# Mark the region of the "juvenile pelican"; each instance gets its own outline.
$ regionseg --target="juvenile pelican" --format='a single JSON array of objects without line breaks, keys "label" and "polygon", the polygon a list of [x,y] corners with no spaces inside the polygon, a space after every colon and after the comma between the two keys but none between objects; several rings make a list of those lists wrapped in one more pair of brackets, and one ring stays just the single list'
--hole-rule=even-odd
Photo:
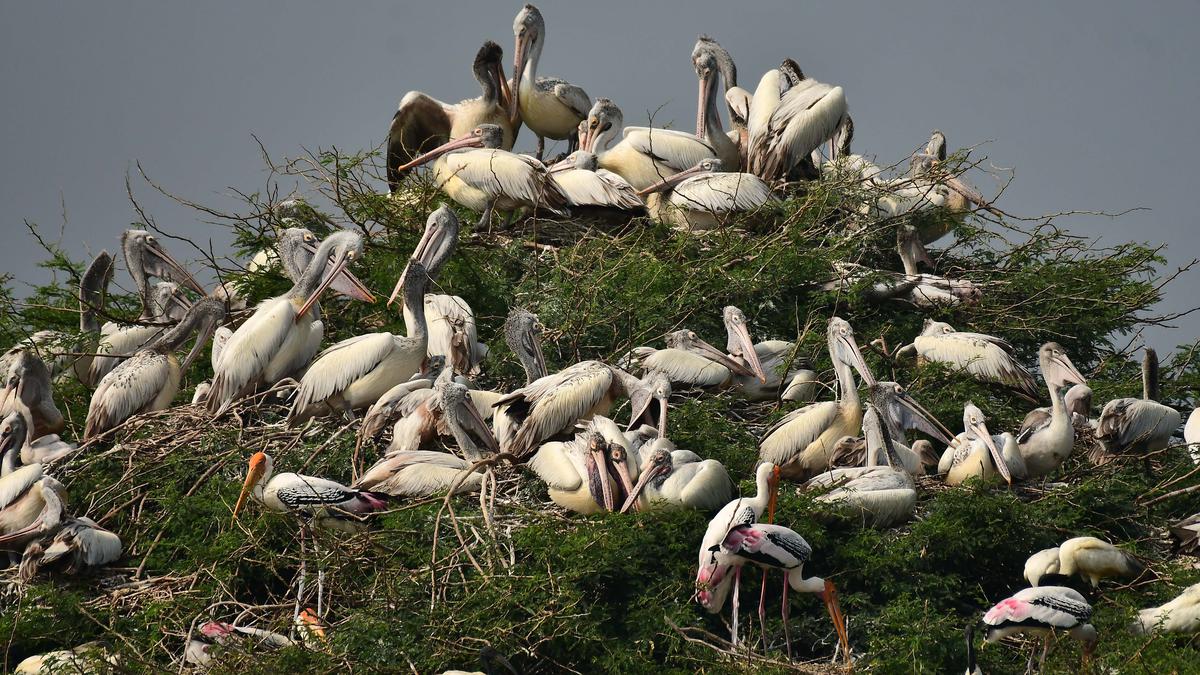
[{"label": "juvenile pelican", "polygon": [[503,329],[505,340],[510,349],[520,362],[526,374],[526,385],[547,375],[543,351],[541,345],[541,335],[544,329],[536,314],[521,308],[514,308],[507,317]]},{"label": "juvenile pelican", "polygon": [[321,243],[303,274],[286,294],[261,302],[251,317],[237,329],[226,345],[216,368],[207,402],[208,410],[220,415],[237,399],[252,392],[261,386],[270,386],[307,365],[319,347],[324,329],[311,313],[320,296],[341,273],[348,264],[361,257],[362,239],[356,232],[344,230],[330,235]]},{"label": "juvenile pelican", "polygon": [[614,212],[627,216],[645,210],[645,204],[630,184],[618,174],[599,167],[596,155],[585,150],[578,150],[548,169],[551,177],[567,198],[573,214],[578,215],[588,212],[601,216]]},{"label": "juvenile pelican", "polygon": [[474,59],[472,71],[482,90],[481,97],[465,100],[457,104],[447,104],[418,91],[409,91],[401,100],[391,123],[387,140],[386,165],[389,188],[395,192],[404,174],[397,167],[409,162],[413,157],[447,141],[465,136],[481,124],[494,124],[501,128],[503,135],[500,147],[511,151],[521,120],[511,118],[508,111],[508,84],[503,71],[503,50],[496,42],[488,41],[481,46]]},{"label": "juvenile pelican", "polygon": [[1173,434],[1181,423],[1181,415],[1176,409],[1157,402],[1159,391],[1157,354],[1152,348],[1146,348],[1143,360],[1143,399],[1123,398],[1110,401],[1106,404],[1096,424],[1095,435],[1104,453],[1099,459],[1105,461],[1115,455],[1124,454],[1144,455],[1167,447]]},{"label": "juvenile pelican", "polygon": [[704,460],[691,451],[677,449],[673,443],[665,438],[659,437],[646,444],[639,451],[643,458],[637,483],[632,488],[620,511],[628,511],[631,507],[641,510],[668,505],[676,505],[704,511],[713,511],[729,502],[733,495],[734,484],[723,464],[713,459]]},{"label": "juvenile pelican", "polygon": [[[782,179],[802,161],[808,159],[813,151],[832,136],[848,109],[842,87],[821,83],[806,77],[791,61],[780,69],[768,72],[761,80],[752,100],[749,127],[748,167],[750,172],[770,181]],[[790,66],[795,75],[784,72]],[[795,77],[800,79],[796,82],[790,82]]]},{"label": "juvenile pelican", "polygon": [[445,368],[430,389],[420,389],[409,394],[398,405],[395,412],[400,418],[394,426],[393,435],[387,454],[418,450],[440,435],[453,437],[465,459],[476,461],[483,457],[480,446],[492,453],[498,452],[498,445],[484,418],[466,385],[455,381],[451,369]]},{"label": "juvenile pelican", "polygon": [[442,145],[400,167],[403,171],[437,159],[433,168],[434,180],[445,194],[467,208],[481,213],[479,228],[487,224],[493,211],[514,212],[523,209],[542,209],[565,216],[569,201],[550,177],[544,165],[536,159],[502,150],[502,131],[497,125],[485,124],[476,127],[470,134]]},{"label": "juvenile pelican", "polygon": [[122,542],[117,535],[101,527],[88,517],[67,518],[49,541],[44,540],[32,542],[26,546],[19,569],[19,577],[27,583],[43,570],[52,569],[68,575],[76,575],[87,570],[102,566],[117,560],[122,555]]},{"label": "juvenile pelican", "polygon": [[759,459],[780,465],[785,476],[798,479],[808,478],[829,467],[834,445],[841,437],[856,435],[862,423],[863,415],[853,371],[857,370],[869,387],[875,381],[868,369],[856,342],[850,324],[839,317],[832,317],[829,323],[827,334],[829,351],[838,382],[839,400],[814,403],[790,412],[768,429],[760,444]]},{"label": "juvenile pelican", "polygon": [[965,371],[981,381],[1008,385],[1032,400],[1037,394],[1034,377],[1025,367],[1015,360],[1013,347],[1005,340],[985,334],[957,331],[948,323],[926,320],[922,333],[914,339],[914,343],[900,352],[915,351],[918,356],[929,361],[945,363]]},{"label": "juvenile pelican", "polygon": [[1063,392],[1068,385],[1086,386],[1086,381],[1073,364],[1062,346],[1055,342],[1047,342],[1039,350],[1039,360],[1042,377],[1048,388],[1052,404],[1049,409],[1041,408],[1028,413],[1017,435],[1017,440],[1029,477],[1035,478],[1045,476],[1056,470],[1066,459],[1073,449],[1075,436],[1071,410]]},{"label": "juvenile pelican", "polygon": [[[952,434],[937,419],[908,393],[906,389],[897,383],[884,381],[876,383],[869,388],[871,401],[881,415],[882,422],[887,425],[889,439],[899,463],[898,467],[913,475],[925,474],[925,464],[935,464],[937,459],[932,453],[932,445],[927,441],[918,441],[909,446],[906,437],[907,431],[919,431],[944,444],[953,443]],[[890,462],[885,455],[885,449],[882,443],[877,448],[876,464]]]},{"label": "juvenile pelican", "polygon": [[[1046,586],[1025,589],[998,603],[985,613],[983,621],[987,628],[985,642],[994,643],[1010,636],[1022,634],[1041,635],[1048,641],[1050,633],[1060,630],[1065,631],[1073,638],[1083,643],[1084,661],[1089,660],[1098,637],[1095,629],[1089,622],[1093,609],[1083,596],[1073,589],[1059,586]],[[1034,656],[1035,652],[1030,654],[1030,667]],[[1044,649],[1041,657],[1044,662],[1045,653]]]},{"label": "juvenile pelican", "polygon": [[348,487],[330,480],[288,472],[273,475],[273,459],[264,452],[257,452],[251,458],[243,486],[233,512],[235,520],[249,495],[268,509],[279,513],[291,513],[306,519],[314,519],[316,525],[329,529],[351,532],[360,531],[374,513],[386,508],[386,502],[379,493]]},{"label": "juvenile pelican", "polygon": [[429,336],[426,323],[423,300],[429,277],[423,264],[415,262],[408,265],[403,280],[405,305],[415,317],[408,336],[398,336],[387,332],[367,334],[346,339],[328,348],[313,361],[302,378],[288,421],[290,427],[300,424],[319,414],[343,412],[352,417],[354,410],[365,408],[373,404],[392,387],[404,382],[419,372],[426,357]]},{"label": "juvenile pelican", "polygon": [[1200,631],[1200,582],[1188,587],[1176,598],[1160,606],[1139,610],[1137,618],[1130,627],[1131,631],[1136,634],[1164,633],[1168,632],[1183,633],[1194,633]]},{"label": "juvenile pelican", "polygon": [[640,196],[646,197],[649,210],[657,220],[687,231],[702,231],[714,229],[729,222],[732,215],[758,209],[776,200],[769,186],[754,174],[722,172],[722,160],[707,157],[693,167],[665,178],[639,191]]},{"label": "juvenile pelican", "polygon": [[[136,414],[169,408],[178,390],[182,378],[225,317],[225,304],[215,299],[205,299],[196,303],[176,326],[123,362],[101,380],[91,399],[85,427],[84,440],[91,439],[121,424]],[[175,353],[193,334],[197,335],[195,343],[181,365]]]},{"label": "juvenile pelican", "polygon": [[[0,552],[7,551],[10,563],[17,563],[27,544],[55,530],[60,524],[64,514],[65,487],[52,477],[43,474],[43,467],[39,464],[32,464],[12,471],[0,478]],[[6,454],[5,463],[10,465],[15,449],[10,449]]]},{"label": "juvenile pelican", "polygon": [[703,139],[713,148],[725,171],[738,171],[743,164],[738,143],[725,132],[722,126],[717,102],[719,93],[717,78],[721,75],[725,89],[736,86],[736,69],[728,52],[709,36],[700,35],[690,57],[699,82],[696,136]]},{"label": "juvenile pelican", "polygon": [[0,458],[13,446],[19,450],[19,462],[12,467],[0,469],[0,475],[7,473],[9,469],[20,465],[39,464],[49,464],[69,456],[77,450],[77,445],[63,441],[57,434],[53,434],[34,438],[31,434],[33,426],[26,409],[22,406],[10,413],[0,422]]},{"label": "juvenile pelican", "polygon": [[27,413],[32,423],[30,438],[36,438],[61,432],[66,427],[66,421],[54,402],[50,372],[44,362],[30,350],[18,352],[10,362],[7,372],[0,374],[4,378],[0,385],[0,416],[6,416],[13,412]]},{"label": "juvenile pelican", "polygon": [[568,140],[569,151],[574,150],[576,126],[587,117],[592,102],[585,91],[559,78],[536,76],[546,36],[545,22],[539,10],[533,4],[526,4],[514,19],[513,29],[515,40],[512,93],[509,112],[510,118],[522,120],[538,138],[537,159],[543,158],[545,139]]},{"label": "juvenile pelican", "polygon": [[[598,98],[589,112],[582,148],[597,155],[598,167],[620,175],[636,190],[642,190],[663,179],[695,166],[702,160],[716,157],[716,150],[704,140],[688,133],[672,130],[644,127],[625,127],[622,132],[623,113],[609,98]],[[622,140],[610,149],[609,144],[615,139],[618,133],[622,133]]]},{"label": "juvenile pelican", "polygon": [[[598,414],[570,441],[544,443],[528,462],[529,468],[547,484],[552,501],[564,508],[585,515],[607,511],[615,511],[618,506],[614,490],[614,479],[608,468],[610,448],[614,446],[627,453],[627,439],[613,421]],[[617,468],[624,468],[623,462]]]}]

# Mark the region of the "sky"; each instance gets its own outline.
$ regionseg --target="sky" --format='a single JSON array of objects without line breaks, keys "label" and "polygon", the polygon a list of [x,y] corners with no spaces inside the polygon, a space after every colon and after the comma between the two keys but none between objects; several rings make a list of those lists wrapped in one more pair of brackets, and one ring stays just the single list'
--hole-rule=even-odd
[{"label": "sky", "polygon": [[[791,56],[814,78],[843,86],[855,121],[855,150],[890,164],[907,157],[937,127],[947,134],[950,148],[978,145],[996,167],[1015,167],[1014,181],[997,204],[1010,213],[1031,216],[1068,210],[1115,212],[1144,208],[1118,218],[1084,216],[1061,220],[1073,233],[1106,241],[1167,242],[1171,270],[1197,255],[1191,204],[1198,181],[1191,162],[1200,147],[1199,41],[1200,3],[1053,2],[1018,0],[1000,3],[918,2],[632,2],[572,3],[541,1],[548,31],[539,74],[560,76],[623,107],[627,124],[640,124],[653,109],[656,125],[694,126],[697,86],[689,55],[698,33],[710,33],[730,51],[738,65],[741,85],[752,89],[761,73]],[[230,206],[229,187],[251,190],[263,187],[266,175],[253,135],[277,157],[319,147],[369,148],[382,142],[397,101],[414,88],[450,102],[479,94],[468,67],[483,39],[499,41],[511,63],[516,2],[372,2],[143,0],[106,3],[48,0],[0,5],[0,146],[5,154],[0,183],[0,269],[24,283],[49,278],[34,265],[43,255],[23,223],[32,222],[76,257],[118,245],[119,233],[137,218],[125,194],[125,177],[139,161],[153,179],[178,195],[213,206]],[[134,183],[161,227],[226,252],[229,234]],[[1148,337],[1161,350],[1198,337],[1200,312]],[[1197,301],[1198,273],[1188,273],[1170,287],[1162,311],[1181,311]],[[999,188],[995,180],[977,173],[971,180],[987,195]],[[532,148],[532,134],[524,133],[517,149]]]}]

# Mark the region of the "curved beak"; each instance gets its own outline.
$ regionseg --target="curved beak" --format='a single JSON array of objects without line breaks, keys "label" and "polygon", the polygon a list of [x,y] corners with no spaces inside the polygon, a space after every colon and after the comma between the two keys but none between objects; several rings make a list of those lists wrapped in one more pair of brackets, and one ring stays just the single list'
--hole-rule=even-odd
[{"label": "curved beak", "polygon": [[687,179],[707,172],[702,166],[696,166],[665,178],[637,192],[639,197],[644,197],[654,193],[670,189]]},{"label": "curved beak", "polygon": [[514,60],[514,73],[510,93],[510,102],[508,108],[510,122],[514,123],[520,119],[520,109],[519,105],[520,89],[529,52],[529,38],[518,36],[515,41]]},{"label": "curved beak", "polygon": [[614,507],[614,499],[611,488],[610,479],[607,469],[607,445],[602,440],[598,443],[594,440],[589,442],[585,464],[588,475],[589,490],[596,503],[608,511],[612,511]]},{"label": "curved beak", "polygon": [[[348,270],[343,270],[340,274],[336,275],[330,283],[330,288],[343,296],[372,304],[375,300],[373,295],[363,282]],[[302,246],[311,253],[316,253],[317,247],[307,243]]]},{"label": "curved beak", "polygon": [[471,147],[482,147],[482,140],[472,134],[456,140],[452,140],[430,151],[415,158],[406,164],[398,166],[398,171],[406,171],[434,160],[443,155],[454,150]]},{"label": "curved beak", "polygon": [[749,365],[752,375],[758,378],[761,383],[767,383],[768,377],[754,348],[753,342],[747,326],[740,322],[730,326],[729,331],[740,348],[743,357]]},{"label": "curved beak", "polygon": [[294,321],[298,322],[312,307],[337,276],[343,272],[350,261],[349,251],[341,250],[334,257],[331,263],[326,262],[326,270],[322,280],[317,289],[307,299],[295,316]]},{"label": "curved beak", "polygon": [[838,337],[847,353],[849,360],[848,364],[855,368],[868,387],[876,384],[876,380],[870,371],[860,350],[853,335]]},{"label": "curved beak", "polygon": [[648,483],[657,477],[669,473],[672,467],[669,465],[655,465],[642,472],[636,484],[631,487],[628,497],[621,508],[621,513],[627,512],[636,502]]},{"label": "curved beak", "polygon": [[255,458],[251,460],[249,468],[245,478],[244,483],[234,509],[232,519],[236,520],[248,496],[253,492],[254,488],[261,479],[265,468],[265,462],[259,461]]},{"label": "curved beak", "polygon": [[464,415],[463,416],[468,423],[469,428],[484,444],[487,449],[494,453],[499,453],[499,447],[498,442],[494,435],[468,394],[462,406]]},{"label": "curved beak", "polygon": [[191,365],[203,350],[206,345],[211,339],[217,327],[217,322],[214,320],[207,320],[200,328],[196,335],[194,344],[181,365],[181,373],[187,373]]},{"label": "curved beak", "polygon": [[[756,372],[704,340],[697,338],[692,344],[697,352],[701,355],[727,368],[732,371],[742,375],[752,377],[757,376]],[[761,371],[761,364],[759,368]]]},{"label": "curved beak", "polygon": [[981,421],[972,426],[971,431],[982,440],[987,448],[997,470],[1009,485],[1012,483],[1012,478],[1006,462],[1003,457],[999,449],[996,445],[984,422]]},{"label": "curved beak", "polygon": [[153,266],[155,276],[167,279],[183,285],[197,292],[202,296],[206,296],[207,292],[185,268],[179,263],[163,248],[157,243],[146,245],[146,251],[157,259]]},{"label": "curved beak", "polygon": [[1052,357],[1051,362],[1054,372],[1046,375],[1061,384],[1078,385],[1087,385],[1086,379],[1075,367],[1069,357],[1064,354]]},{"label": "curved beak", "polygon": [[699,78],[697,115],[696,130],[695,134],[697,138],[704,138],[707,126],[708,118],[709,98],[714,86],[716,75],[715,71],[708,71]]},{"label": "curved beak", "polygon": [[500,103],[503,108],[511,111],[512,93],[509,82],[505,75],[502,62],[497,61],[495,65],[495,76],[497,80],[501,99]]}]

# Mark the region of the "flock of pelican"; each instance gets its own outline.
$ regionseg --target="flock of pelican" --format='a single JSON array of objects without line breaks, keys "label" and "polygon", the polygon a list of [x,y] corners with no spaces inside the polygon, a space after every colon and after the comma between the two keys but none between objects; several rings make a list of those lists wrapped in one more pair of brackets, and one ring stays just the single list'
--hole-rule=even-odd
[{"label": "flock of pelican", "polygon": [[[388,301],[401,303],[404,333],[370,332],[326,346],[321,300],[328,291],[368,304],[376,297],[351,271],[368,244],[358,232],[338,228],[320,240],[284,207],[275,249],[252,264],[277,267],[293,286],[234,320],[235,292],[226,285],[208,293],[150,232],[130,229],[121,239],[122,254],[143,306],[136,321],[100,323],[114,258],[102,251],[79,279],[80,334],[35,333],[0,356],[0,544],[24,579],[54,571],[70,575],[120,558],[121,539],[86,517],[68,516],[65,489],[50,473],[80,449],[60,437],[67,423],[54,402],[54,378],[72,377],[93,391],[82,437],[89,445],[112,439],[131,419],[173,406],[185,377],[211,339],[212,379],[197,386],[191,405],[219,419],[256,394],[280,390],[289,404],[285,425],[296,427],[322,417],[359,419],[357,449],[380,447],[378,459],[349,483],[280,470],[265,451],[251,455],[234,518],[250,503],[299,517],[300,527],[362,532],[393,500],[482,490],[487,469],[501,453],[542,479],[554,504],[579,514],[681,507],[715,513],[699,545],[696,600],[714,614],[731,599],[733,643],[738,643],[739,582],[746,563],[764,570],[761,617],[768,571],[783,570],[783,627],[790,657],[788,590],[817,595],[826,604],[845,659],[852,658],[847,625],[832,581],[803,573],[814,551],[798,532],[773,522],[779,481],[794,481],[828,508],[853,513],[868,527],[887,527],[912,519],[919,498],[918,476],[938,476],[951,486],[996,477],[1009,484],[1052,476],[1088,433],[1100,443],[1095,462],[1148,455],[1171,445],[1183,419],[1177,410],[1157,402],[1157,358],[1147,349],[1144,397],[1110,400],[1095,420],[1088,383],[1060,344],[1048,341],[1036,354],[1036,372],[1006,340],[932,321],[894,356],[936,362],[1039,404],[1016,431],[993,434],[984,410],[966,400],[959,434],[945,427],[898,383],[875,379],[848,320],[833,315],[825,328],[834,395],[819,401],[820,376],[791,340],[754,341],[747,316],[734,305],[720,310],[726,333],[723,349],[685,327],[666,335],[662,346],[638,346],[614,363],[590,359],[550,372],[538,316],[513,307],[501,335],[526,372],[526,384],[509,392],[476,387],[489,356],[467,299],[429,292],[456,248],[461,224],[452,209],[434,209]],[[700,86],[696,132],[625,126],[617,104],[538,72],[547,32],[540,10],[528,4],[516,16],[514,78],[505,79],[500,45],[485,42],[472,65],[482,96],[449,106],[417,91],[405,95],[389,129],[385,156],[390,190],[399,194],[413,169],[427,163],[440,190],[488,223],[493,212],[542,212],[566,218],[589,213],[642,214],[690,231],[721,227],[730,215],[767,206],[791,183],[852,175],[871,190],[855,209],[887,219],[930,209],[951,217],[932,220],[897,218],[897,252],[906,272],[884,274],[845,262],[825,288],[848,290],[869,277],[872,297],[921,308],[973,302],[981,292],[975,284],[920,272],[932,259],[924,246],[946,235],[955,219],[990,204],[946,168],[945,137],[937,131],[903,177],[889,179],[850,147],[853,129],[843,88],[811,79],[790,59],[763,75],[754,93],[739,87],[731,55],[709,36],[700,37],[690,57]],[[982,615],[988,643],[1016,633],[1066,631],[1090,648],[1096,643],[1089,601],[1068,583],[1140,575],[1143,565],[1120,548],[1087,536],[1032,555],[1024,573],[1030,585]],[[668,416],[672,395],[680,391],[727,394],[791,407],[760,438],[755,495],[741,497],[727,467],[672,443]],[[211,620],[190,634],[184,660],[203,667],[215,657],[213,647],[239,638],[279,647],[321,636],[322,587],[318,578],[317,613],[307,609],[303,575],[296,593],[297,638]],[[1200,588],[1193,586],[1174,601],[1141,612],[1132,629],[1139,632],[1200,630]],[[522,124],[538,137],[537,157],[511,152]],[[546,139],[568,141],[568,154],[552,165],[542,164]],[[1200,415],[1193,413],[1183,433],[1200,463]],[[723,129],[719,100],[723,88],[731,130]],[[1195,516],[1179,525],[1195,541]]]}]

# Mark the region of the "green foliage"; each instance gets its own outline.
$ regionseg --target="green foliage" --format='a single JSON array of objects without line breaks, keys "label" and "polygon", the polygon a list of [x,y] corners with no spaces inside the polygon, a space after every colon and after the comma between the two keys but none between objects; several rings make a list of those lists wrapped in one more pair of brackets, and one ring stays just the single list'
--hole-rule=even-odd
[{"label": "green foliage", "polygon": [[[691,602],[696,543],[708,515],[684,511],[578,518],[549,506],[544,487],[521,468],[499,467],[496,503],[487,521],[475,497],[431,500],[398,505],[364,535],[317,533],[302,548],[295,521],[250,506],[236,523],[229,518],[248,454],[266,448],[278,467],[349,482],[355,452],[353,431],[330,419],[299,434],[282,429],[283,407],[272,399],[238,419],[213,420],[187,406],[147,416],[116,437],[114,446],[91,447],[57,471],[70,488],[74,513],[90,515],[121,535],[128,551],[120,563],[90,578],[44,578],[0,595],[0,628],[10,666],[27,655],[101,638],[131,670],[162,670],[180,657],[186,638],[202,620],[234,619],[287,633],[300,563],[325,572],[330,640],[326,649],[293,648],[268,654],[249,645],[229,644],[214,672],[436,671],[474,665],[477,648],[489,643],[527,672],[784,672],[778,577],[768,580],[768,660],[727,657],[687,636],[728,634],[724,622]],[[584,358],[614,359],[683,326],[719,344],[721,306],[734,303],[748,314],[756,338],[796,340],[796,357],[829,374],[824,327],[834,313],[850,319],[863,346],[879,338],[891,349],[912,340],[926,317],[1009,339],[1027,363],[1046,339],[1062,342],[1103,400],[1140,391],[1137,366],[1118,348],[1158,298],[1159,250],[1134,243],[1099,249],[1048,224],[1027,231],[971,221],[958,225],[956,245],[937,256],[940,272],[982,284],[981,303],[920,312],[900,303],[871,304],[853,291],[820,291],[838,259],[895,270],[894,222],[867,222],[851,208],[862,188],[837,181],[810,184],[773,211],[749,214],[727,229],[697,237],[642,220],[615,227],[529,219],[508,230],[468,231],[476,216],[463,211],[459,251],[443,271],[437,288],[467,298],[492,349],[481,386],[509,390],[523,376],[498,336],[509,307],[521,305],[540,315],[551,371]],[[1172,557],[1162,535],[1165,525],[1195,510],[1194,494],[1141,506],[1191,466],[1177,448],[1156,459],[1151,475],[1140,465],[1091,467],[1078,450],[1054,481],[1007,490],[990,483],[951,489],[927,479],[915,521],[889,530],[865,529],[853,516],[829,514],[802,489],[783,490],[776,519],[802,533],[815,548],[811,572],[837,582],[860,668],[876,672],[953,672],[963,667],[963,628],[990,604],[1023,587],[1022,566],[1029,553],[1084,533],[1123,543],[1149,563],[1160,580],[1128,588],[1106,583],[1096,597],[1101,667],[1142,672],[1194,672],[1199,655],[1194,637],[1134,637],[1123,630],[1137,608],[1160,603],[1200,578],[1187,559]],[[379,296],[390,291],[431,209],[444,199],[417,178],[398,198],[377,194],[372,155],[326,152],[289,164],[283,173],[310,181],[311,199],[338,222],[369,234],[366,257],[354,270]],[[748,403],[729,394],[674,395],[670,434],[678,445],[724,462],[743,491],[752,491],[758,437],[791,407]],[[900,381],[946,425],[956,430],[967,399],[984,408],[994,429],[1015,429],[1030,405],[1002,387],[985,385],[943,367],[898,361],[878,348],[867,355],[879,378]],[[49,246],[57,283],[25,293],[7,281],[0,287],[0,344],[12,344],[37,329],[78,330],[74,288],[82,265]],[[799,671],[825,672],[836,639],[817,599],[793,596],[790,629]],[[329,299],[324,302],[327,342],[373,330],[404,331],[397,308]],[[279,195],[252,193],[243,214],[217,214],[246,255],[267,246],[279,219],[271,207]],[[1184,407],[1200,382],[1194,344],[1165,363],[1165,399]],[[276,269],[245,272],[239,266],[221,270],[254,303],[288,288]],[[89,393],[76,383],[61,381],[56,390],[74,438],[82,429]],[[1027,652],[1003,646],[980,652],[984,672],[1020,672]],[[1060,640],[1047,662],[1055,673],[1077,668],[1079,647]],[[131,319],[141,310],[135,297],[114,293],[106,313]],[[758,575],[747,571],[743,607],[753,607]],[[201,359],[179,399],[210,372]],[[747,611],[741,624],[754,642],[760,638],[758,624]],[[305,225],[319,233],[327,226],[314,219]],[[1170,489],[1198,482],[1192,475]]]}]

